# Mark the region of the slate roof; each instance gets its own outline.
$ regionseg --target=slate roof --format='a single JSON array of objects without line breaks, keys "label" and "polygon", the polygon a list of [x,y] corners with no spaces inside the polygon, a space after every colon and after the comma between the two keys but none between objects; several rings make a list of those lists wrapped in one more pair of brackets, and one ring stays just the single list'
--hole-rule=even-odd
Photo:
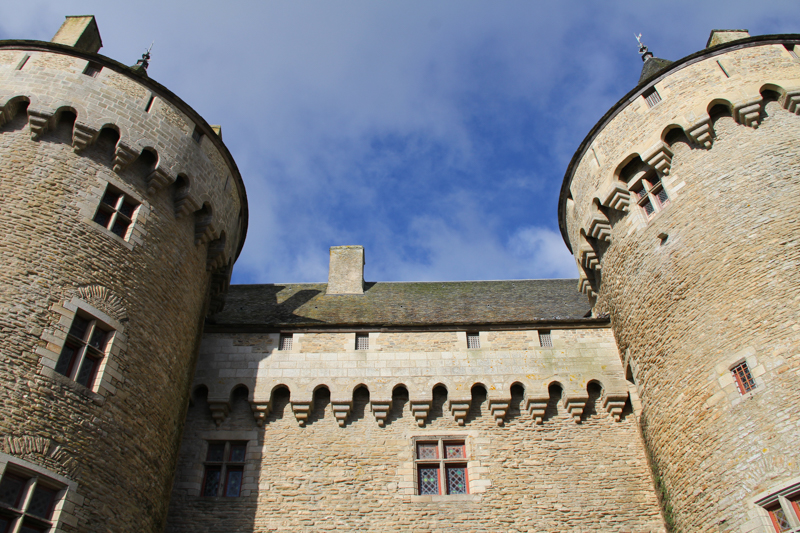
[{"label": "slate roof", "polygon": [[444,325],[454,326],[476,324],[520,324],[544,321],[551,322],[583,320],[591,309],[587,297],[578,291],[576,279],[549,279],[543,280],[472,281],[458,282],[388,282],[366,283],[364,295],[325,295],[327,284],[288,284],[232,285],[227,296],[224,310],[207,321],[210,330],[224,330],[230,328],[256,328],[356,326],[386,327],[399,326],[418,327]]}]

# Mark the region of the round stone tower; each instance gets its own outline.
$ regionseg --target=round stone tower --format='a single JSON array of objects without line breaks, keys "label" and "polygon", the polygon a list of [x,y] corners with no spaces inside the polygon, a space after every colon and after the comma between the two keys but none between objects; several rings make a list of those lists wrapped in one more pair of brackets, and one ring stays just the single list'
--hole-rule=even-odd
[{"label": "round stone tower", "polygon": [[217,127],[213,127],[174,94],[146,76],[147,56],[131,68],[96,53],[102,43],[93,17],[69,17],[52,42],[1,41],[0,50],[0,291],[0,530],[73,531],[161,531],[163,527],[198,344],[205,315],[222,307],[233,263],[242,246],[247,226],[247,202],[241,177]]},{"label": "round stone tower", "polygon": [[609,110],[584,140],[567,170],[559,202],[560,229],[579,265],[581,289],[590,297],[597,315],[609,314],[623,361],[641,399],[641,427],[663,498],[665,517],[679,531],[772,531],[782,512],[791,527],[800,526],[797,503],[800,492],[800,284],[800,178],[800,35],[751,36],[741,31],[713,31],[707,49],[672,63],[655,59],[643,49],[646,62],[640,84]]}]

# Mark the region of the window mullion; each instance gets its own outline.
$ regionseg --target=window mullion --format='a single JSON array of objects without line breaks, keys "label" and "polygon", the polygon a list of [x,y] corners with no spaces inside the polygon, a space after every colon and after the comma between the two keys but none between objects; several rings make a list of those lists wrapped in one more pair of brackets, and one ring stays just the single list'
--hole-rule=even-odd
[{"label": "window mullion", "polygon": [[800,527],[800,518],[797,514],[791,502],[786,498],[782,496],[778,496],[778,502],[784,513],[792,528],[796,528]]},{"label": "window mullion", "polygon": [[107,229],[111,230],[114,226],[118,213],[115,209],[110,218],[107,228]]},{"label": "window mullion", "polygon": [[69,377],[74,381],[76,381],[87,352],[88,348],[88,344],[82,344],[76,355],[74,364],[71,372]]}]

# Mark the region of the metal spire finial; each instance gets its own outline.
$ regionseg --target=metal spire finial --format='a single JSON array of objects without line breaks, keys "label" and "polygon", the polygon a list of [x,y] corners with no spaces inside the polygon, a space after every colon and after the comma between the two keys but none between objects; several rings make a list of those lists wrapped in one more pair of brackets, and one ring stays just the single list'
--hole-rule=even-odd
[{"label": "metal spire finial", "polygon": [[634,34],[634,35],[638,43],[638,49],[639,47],[638,53],[642,56],[642,60],[645,61],[649,58],[653,56],[652,52],[649,52],[647,46],[642,43],[641,38],[642,34]]},{"label": "metal spire finial", "polygon": [[136,68],[140,68],[146,71],[146,70],[149,65],[149,61],[151,57],[150,53],[152,49],[154,42],[153,40],[150,46],[142,56],[142,59],[137,61]]}]

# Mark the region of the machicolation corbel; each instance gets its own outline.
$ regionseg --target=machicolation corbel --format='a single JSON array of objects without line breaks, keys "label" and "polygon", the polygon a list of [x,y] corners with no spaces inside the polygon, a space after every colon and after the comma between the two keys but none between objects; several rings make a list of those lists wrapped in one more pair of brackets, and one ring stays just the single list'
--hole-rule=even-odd
[{"label": "machicolation corbel", "polygon": [[628,212],[630,203],[630,193],[625,185],[620,181],[616,180],[604,186],[598,194],[598,199],[602,205],[618,211]]},{"label": "machicolation corbel", "polygon": [[73,150],[75,153],[79,153],[95,142],[99,131],[96,129],[76,121],[74,126],[73,135]]},{"label": "machicolation corbel", "polygon": [[588,394],[584,393],[582,394],[572,394],[565,397],[564,402],[564,407],[572,417],[575,423],[580,423],[586,403],[588,402]]},{"label": "machicolation corbel", "polygon": [[543,422],[547,407],[550,399],[549,396],[542,396],[528,397],[526,401],[526,408],[530,414],[534,419],[535,424],[541,425]]},{"label": "machicolation corbel", "polygon": [[695,143],[709,149],[712,147],[713,141],[713,131],[710,118],[705,118],[692,125],[685,131],[688,137]]},{"label": "machicolation corbel", "polygon": [[489,400],[489,405],[490,411],[495,420],[496,424],[499,426],[503,426],[511,400],[510,398],[496,398]]},{"label": "machicolation corbel", "polygon": [[432,401],[430,400],[426,400],[424,401],[411,401],[411,409],[418,426],[423,428],[430,409]]},{"label": "machicolation corbel", "polygon": [[763,99],[759,97],[733,106],[733,117],[737,123],[756,129],[760,124]]},{"label": "machicolation corbel", "polygon": [[448,401],[449,408],[455,420],[459,426],[464,426],[467,415],[468,415],[472,399],[471,398],[457,399],[452,399]]},{"label": "machicolation corbel", "polygon": [[628,396],[628,392],[620,393],[621,392],[613,393],[604,393],[602,404],[605,409],[606,409],[616,422],[620,421],[622,412],[626,403]]},{"label": "machicolation corbel", "polygon": [[113,168],[114,172],[121,172],[137,158],[139,154],[131,148],[120,141],[116,146],[113,163]]},{"label": "machicolation corbel", "polygon": [[782,104],[785,109],[792,113],[796,114],[800,114],[800,89],[791,89],[786,92],[782,99]]},{"label": "machicolation corbel", "polygon": [[340,428],[344,426],[352,408],[353,403],[352,400],[332,400],[331,403],[334,416]]},{"label": "machicolation corbel", "polygon": [[392,407],[392,400],[375,400],[370,402],[372,411],[379,426],[384,428],[387,417]]},{"label": "machicolation corbel", "polygon": [[28,109],[29,128],[31,132],[31,136],[32,140],[37,140],[49,129],[50,120],[54,114],[50,113],[50,112],[32,109]]},{"label": "machicolation corbel", "polygon": [[146,178],[147,184],[147,193],[151,195],[172,183],[174,180],[167,172],[167,171],[159,167],[153,170]]},{"label": "machicolation corbel", "polygon": [[291,401],[292,409],[299,426],[304,427],[308,419],[312,406],[312,401]]},{"label": "machicolation corbel", "polygon": [[264,424],[267,417],[271,411],[271,407],[270,402],[264,401],[250,401],[251,410],[253,414],[255,421],[258,427],[263,427]]},{"label": "machicolation corbel", "polygon": [[670,172],[673,154],[668,145],[667,145],[662,141],[660,141],[652,146],[642,154],[641,159],[649,166],[661,174],[666,175]]},{"label": "machicolation corbel", "polygon": [[212,419],[214,420],[217,426],[220,426],[230,412],[231,405],[229,400],[209,400],[208,405],[211,412]]}]

